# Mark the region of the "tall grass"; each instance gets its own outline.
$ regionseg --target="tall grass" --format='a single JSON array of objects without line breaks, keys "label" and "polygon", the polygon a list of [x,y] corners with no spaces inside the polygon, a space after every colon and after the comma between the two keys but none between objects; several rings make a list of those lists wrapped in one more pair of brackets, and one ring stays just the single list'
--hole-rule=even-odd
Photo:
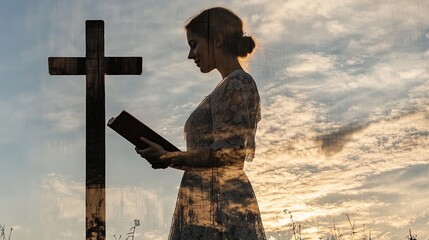
[{"label": "tall grass", "polygon": [[408,240],[417,240],[417,235],[412,235],[411,230],[410,228],[409,231],[409,235],[405,238]]},{"label": "tall grass", "polygon": [[[334,228],[333,226],[334,233],[329,234],[327,237],[319,237],[319,240],[371,240],[373,239],[371,235],[371,230],[367,231],[364,224],[363,233],[356,230],[355,227],[355,221],[351,219],[348,213],[345,213],[346,217],[350,227],[350,231],[342,231],[334,224]],[[287,209],[283,209],[285,210],[281,211],[290,216],[292,231],[292,235],[294,240],[302,240],[301,228],[301,224],[294,221],[292,214],[292,212]],[[405,238],[402,237],[398,239],[417,240],[417,235],[413,235],[410,228],[409,233]],[[277,239],[280,239],[278,234]],[[276,218],[277,220],[277,215]]]},{"label": "tall grass", "polygon": [[11,235],[13,230],[13,228],[10,228],[10,230],[9,234],[7,238],[6,237],[5,229],[6,229],[5,225],[1,225],[0,223],[0,240],[7,240],[5,239],[9,240],[11,239]]},{"label": "tall grass", "polygon": [[[140,221],[137,219],[135,219],[134,222],[134,226],[130,228],[130,229],[126,236],[125,240],[134,240],[135,232],[137,227],[140,226]],[[120,240],[122,237],[122,235],[119,235],[119,238],[116,237],[116,235],[114,235],[115,240]]]}]

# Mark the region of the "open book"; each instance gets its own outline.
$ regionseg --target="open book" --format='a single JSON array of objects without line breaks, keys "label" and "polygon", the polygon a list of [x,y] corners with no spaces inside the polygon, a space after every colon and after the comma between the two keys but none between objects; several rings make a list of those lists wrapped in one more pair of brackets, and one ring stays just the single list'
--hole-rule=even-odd
[{"label": "open book", "polygon": [[165,150],[170,151],[180,151],[177,147],[165,139],[153,130],[141,122],[133,116],[124,110],[116,117],[112,118],[108,121],[107,126],[108,126],[130,142],[135,146],[140,149],[144,149],[150,146],[140,140],[140,137],[145,137],[145,138],[162,146]]}]

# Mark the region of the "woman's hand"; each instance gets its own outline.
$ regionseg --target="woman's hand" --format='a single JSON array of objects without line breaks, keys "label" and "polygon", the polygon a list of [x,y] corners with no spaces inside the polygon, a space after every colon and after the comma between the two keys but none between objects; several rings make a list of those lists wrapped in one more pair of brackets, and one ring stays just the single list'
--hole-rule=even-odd
[{"label": "woman's hand", "polygon": [[142,157],[146,159],[152,166],[152,167],[156,169],[159,168],[166,168],[170,165],[172,164],[172,160],[164,157],[169,152],[165,150],[162,146],[143,137],[141,137],[140,140],[146,143],[149,147],[145,149],[140,149],[136,147],[135,149],[138,154]]}]

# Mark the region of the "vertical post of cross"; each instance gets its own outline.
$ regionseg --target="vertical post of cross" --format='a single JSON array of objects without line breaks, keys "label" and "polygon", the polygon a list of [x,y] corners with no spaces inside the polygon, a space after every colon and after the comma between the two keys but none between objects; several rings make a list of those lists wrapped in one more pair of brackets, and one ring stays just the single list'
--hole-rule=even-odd
[{"label": "vertical post of cross", "polygon": [[86,21],[86,117],[86,157],[87,161],[86,166],[86,212],[87,234],[86,238],[104,239],[105,233],[106,212],[105,205],[106,198],[105,193],[105,94],[104,77],[105,73],[104,64],[104,21]]},{"label": "vertical post of cross", "polygon": [[104,240],[106,229],[106,205],[105,182],[105,96],[104,77],[106,74],[113,75],[139,75],[142,71],[142,57],[104,57],[104,22],[101,20],[88,20],[86,23],[86,57],[52,57],[48,58],[49,70],[50,75],[86,75],[86,240]]}]

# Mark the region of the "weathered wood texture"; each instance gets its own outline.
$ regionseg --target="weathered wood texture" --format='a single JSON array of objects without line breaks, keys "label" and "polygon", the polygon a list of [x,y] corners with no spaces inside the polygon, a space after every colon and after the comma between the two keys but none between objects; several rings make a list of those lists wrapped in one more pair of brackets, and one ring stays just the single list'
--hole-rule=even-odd
[{"label": "weathered wood texture", "polygon": [[71,57],[52,57],[48,58],[49,70],[50,75],[86,75],[86,239],[94,240],[105,239],[106,226],[105,191],[105,98],[104,75],[134,75],[141,74],[142,70],[142,57],[104,57],[104,22],[100,20],[88,20],[86,23],[86,58],[79,57],[75,58]]}]

